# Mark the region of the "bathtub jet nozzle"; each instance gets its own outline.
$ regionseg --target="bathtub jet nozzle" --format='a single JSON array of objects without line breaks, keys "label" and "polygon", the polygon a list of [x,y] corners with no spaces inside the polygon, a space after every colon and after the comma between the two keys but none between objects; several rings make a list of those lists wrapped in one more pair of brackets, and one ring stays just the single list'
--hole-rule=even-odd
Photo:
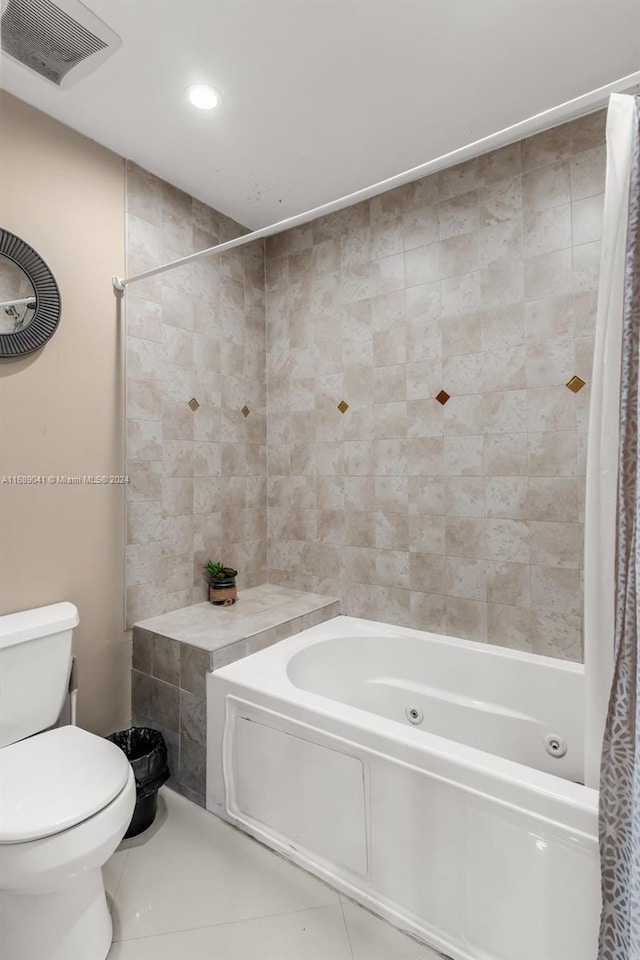
[{"label": "bathtub jet nozzle", "polygon": [[563,738],[558,735],[550,734],[544,737],[545,748],[548,754],[556,758],[562,758],[567,752],[567,745]]}]

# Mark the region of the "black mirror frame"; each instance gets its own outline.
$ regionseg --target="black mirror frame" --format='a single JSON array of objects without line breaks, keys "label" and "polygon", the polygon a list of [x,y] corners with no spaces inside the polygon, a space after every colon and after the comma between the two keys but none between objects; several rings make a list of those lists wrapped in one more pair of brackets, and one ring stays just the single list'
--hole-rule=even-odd
[{"label": "black mirror frame", "polygon": [[33,318],[25,328],[10,334],[0,334],[0,358],[15,358],[32,352],[40,348],[52,337],[59,323],[61,312],[61,297],[55,278],[47,265],[31,246],[7,230],[0,228],[0,254],[12,261],[26,274],[34,289],[36,305]]}]

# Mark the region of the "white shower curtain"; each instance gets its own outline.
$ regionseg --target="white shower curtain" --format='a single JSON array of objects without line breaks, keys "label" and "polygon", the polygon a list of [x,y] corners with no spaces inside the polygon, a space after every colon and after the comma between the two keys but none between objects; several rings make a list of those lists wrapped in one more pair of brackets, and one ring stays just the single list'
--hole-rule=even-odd
[{"label": "white shower curtain", "polygon": [[585,783],[595,789],[599,787],[602,740],[612,680],[615,614],[615,578],[616,522],[619,436],[619,417],[624,286],[634,108],[634,97],[614,93],[610,99],[607,120],[607,165],[601,263],[589,424],[585,521],[585,576],[584,633],[586,688],[585,749]]}]

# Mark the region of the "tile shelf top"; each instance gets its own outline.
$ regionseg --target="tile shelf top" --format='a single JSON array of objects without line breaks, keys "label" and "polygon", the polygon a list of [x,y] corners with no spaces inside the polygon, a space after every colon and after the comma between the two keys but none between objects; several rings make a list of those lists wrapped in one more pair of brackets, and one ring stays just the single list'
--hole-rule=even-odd
[{"label": "tile shelf top", "polygon": [[230,607],[218,606],[205,602],[182,608],[160,616],[137,622],[133,628],[145,631],[205,650],[212,655],[212,668],[267,646],[303,629],[337,616],[340,612],[338,599],[270,584],[264,584],[238,592],[238,602]]},{"label": "tile shelf top", "polygon": [[205,602],[182,608],[160,616],[138,622],[133,626],[132,689],[132,721],[134,725],[154,727],[162,732],[167,744],[169,763],[172,775],[168,785],[201,806],[205,806],[206,762],[206,677],[208,672],[247,656],[310,627],[339,615],[340,605],[338,599],[269,584],[239,591],[237,604],[229,607],[218,606]]}]

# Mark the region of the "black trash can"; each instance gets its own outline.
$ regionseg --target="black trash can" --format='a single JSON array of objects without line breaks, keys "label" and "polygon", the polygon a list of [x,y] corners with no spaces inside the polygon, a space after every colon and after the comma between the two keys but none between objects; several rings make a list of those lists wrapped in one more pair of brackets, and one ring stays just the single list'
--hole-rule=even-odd
[{"label": "black trash can", "polygon": [[163,736],[159,731],[148,727],[133,727],[126,730],[116,732],[106,737],[124,752],[132,767],[136,782],[136,803],[133,816],[124,838],[125,839],[138,835],[152,824],[156,816],[158,789],[169,779],[170,773],[167,761],[167,750]]}]

